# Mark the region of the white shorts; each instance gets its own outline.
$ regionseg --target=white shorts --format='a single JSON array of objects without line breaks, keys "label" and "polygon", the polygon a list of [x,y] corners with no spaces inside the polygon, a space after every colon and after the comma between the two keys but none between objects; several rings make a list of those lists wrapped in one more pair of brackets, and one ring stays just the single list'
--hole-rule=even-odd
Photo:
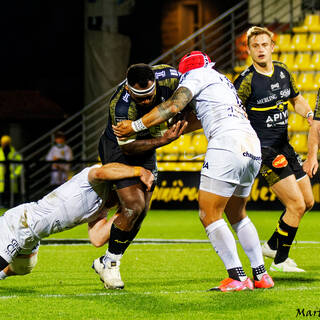
[{"label": "white shorts", "polygon": [[[261,159],[260,146],[259,144],[254,154],[245,150],[240,152],[213,148],[209,148],[207,151],[203,167],[201,171],[200,190],[202,190],[226,197],[230,197],[234,195],[241,197],[246,197],[250,194],[250,190],[255,178],[259,171],[261,164]],[[210,178],[210,179],[203,178],[203,176]]]},{"label": "white shorts", "polygon": [[0,256],[4,259],[9,263],[20,253],[26,255],[32,253],[34,248],[36,247],[40,239],[34,236],[34,235],[28,226],[26,221],[25,214],[24,205],[20,205],[7,211],[4,215],[0,217]]}]

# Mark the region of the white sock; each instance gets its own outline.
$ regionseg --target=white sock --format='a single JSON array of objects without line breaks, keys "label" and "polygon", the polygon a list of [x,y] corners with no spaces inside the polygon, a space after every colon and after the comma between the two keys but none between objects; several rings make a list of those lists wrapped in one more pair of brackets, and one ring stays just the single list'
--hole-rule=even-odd
[{"label": "white sock", "polygon": [[258,234],[255,227],[248,216],[237,223],[232,225],[232,226],[238,237],[240,243],[250,261],[252,268],[256,268],[265,264],[263,259],[261,246]]},{"label": "white sock", "polygon": [[227,270],[230,269],[240,267],[242,268],[242,265],[238,256],[236,244],[235,240],[232,233],[224,219],[220,219],[212,223],[206,227],[206,232],[209,239],[213,247],[223,262]]},{"label": "white sock", "polygon": [[103,259],[103,263],[106,264],[107,261],[120,261],[121,257],[122,259],[122,254],[117,254],[119,255],[113,254],[111,253],[107,250],[105,255]]},{"label": "white sock", "polygon": [[4,271],[0,271],[0,280],[4,280],[7,276],[5,272]]}]

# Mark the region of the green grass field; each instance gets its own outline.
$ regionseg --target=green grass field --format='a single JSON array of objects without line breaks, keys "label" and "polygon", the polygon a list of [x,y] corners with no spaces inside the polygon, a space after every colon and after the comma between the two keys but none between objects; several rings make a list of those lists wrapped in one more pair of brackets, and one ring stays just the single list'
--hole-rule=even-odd
[{"label": "green grass field", "polygon": [[[320,262],[319,258],[320,238],[319,225],[320,213],[312,211],[303,218],[296,238],[297,242],[292,247],[291,256],[306,273],[288,274],[271,273],[275,282],[275,288],[268,290],[260,290],[227,293],[211,292],[206,291],[216,285],[227,275],[222,262],[209,243],[198,243],[132,244],[122,259],[121,271],[126,287],[120,291],[106,291],[91,267],[92,261],[105,252],[106,247],[97,249],[89,245],[44,245],[40,248],[38,265],[30,275],[8,278],[0,283],[0,319],[84,319],[88,320],[107,319],[153,319],[157,320],[168,319],[176,320],[185,319],[286,319],[306,318],[311,311],[315,318],[320,314]],[[137,238],[142,239],[194,239],[207,240],[204,230],[198,219],[197,211],[150,211]],[[273,231],[280,212],[248,212],[251,219],[257,227],[261,240],[267,239]],[[71,230],[51,236],[51,238],[87,238],[87,227],[84,225]],[[239,255],[247,272],[251,277],[251,269],[247,258],[239,245]],[[268,269],[272,261],[268,258],[265,262]]]}]

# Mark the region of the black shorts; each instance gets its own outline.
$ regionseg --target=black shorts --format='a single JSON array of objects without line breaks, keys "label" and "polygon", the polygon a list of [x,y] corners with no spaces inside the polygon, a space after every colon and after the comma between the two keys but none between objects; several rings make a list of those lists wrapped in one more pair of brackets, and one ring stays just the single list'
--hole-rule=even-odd
[{"label": "black shorts", "polygon": [[[156,155],[155,151],[145,153],[142,155],[137,155],[129,156],[124,154],[119,146],[117,142],[109,139],[103,134],[100,139],[99,144],[99,154],[102,164],[113,162],[121,163],[132,166],[141,166],[149,170],[154,174],[155,180],[151,189],[152,192],[156,184],[157,176],[158,172],[157,170]],[[141,182],[139,178],[126,178],[114,182],[116,189],[121,189],[133,185],[137,184]]]},{"label": "black shorts", "polygon": [[287,143],[278,148],[279,147],[262,147],[262,163],[260,171],[261,174],[266,180],[270,187],[271,186],[283,179],[293,174],[294,174],[297,180],[299,180],[307,174],[303,170],[302,165],[302,161],[300,157],[294,150],[292,146],[287,142]]}]

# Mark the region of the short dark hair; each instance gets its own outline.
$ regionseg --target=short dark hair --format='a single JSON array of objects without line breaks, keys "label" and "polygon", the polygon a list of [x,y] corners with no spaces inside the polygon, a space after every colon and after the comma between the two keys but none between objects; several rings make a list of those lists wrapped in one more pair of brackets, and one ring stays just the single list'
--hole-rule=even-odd
[{"label": "short dark hair", "polygon": [[127,80],[130,86],[133,86],[138,83],[141,88],[145,88],[148,86],[148,82],[151,81],[153,82],[155,80],[155,76],[153,71],[149,65],[141,63],[137,64],[135,64],[130,66],[127,71]]},{"label": "short dark hair", "polygon": [[64,138],[65,140],[65,134],[61,131],[57,131],[54,135],[55,139],[60,138]]}]

